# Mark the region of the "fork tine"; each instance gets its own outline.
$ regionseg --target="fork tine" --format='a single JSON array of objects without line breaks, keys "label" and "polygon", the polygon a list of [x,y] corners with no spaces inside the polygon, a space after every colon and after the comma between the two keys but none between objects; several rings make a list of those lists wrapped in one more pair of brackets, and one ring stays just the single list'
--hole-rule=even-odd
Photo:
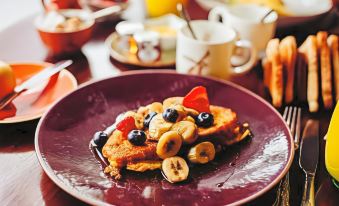
[{"label": "fork tine", "polygon": [[299,106],[297,109],[297,116],[296,129],[294,138],[295,144],[295,149],[297,149],[299,147],[300,139],[301,119],[301,109]]},{"label": "fork tine", "polygon": [[289,109],[287,119],[287,123],[289,127],[290,128],[291,128],[291,124],[292,112],[292,107],[289,107]]},{"label": "fork tine", "polygon": [[297,107],[294,107],[290,110],[293,110],[292,115],[290,128],[292,136],[294,137],[295,133],[296,124],[297,112]]},{"label": "fork tine", "polygon": [[283,119],[285,120],[286,123],[287,119],[288,109],[290,107],[285,107],[283,115]]}]

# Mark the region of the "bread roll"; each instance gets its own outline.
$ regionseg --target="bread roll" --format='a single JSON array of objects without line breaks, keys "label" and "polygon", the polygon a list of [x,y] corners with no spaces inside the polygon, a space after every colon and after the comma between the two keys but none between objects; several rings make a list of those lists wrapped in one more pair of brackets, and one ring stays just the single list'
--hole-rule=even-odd
[{"label": "bread roll", "polygon": [[325,108],[328,109],[332,108],[333,104],[332,93],[332,77],[331,70],[330,51],[327,42],[328,33],[326,32],[321,31],[317,33],[317,43],[318,51],[320,58],[320,62],[321,82],[321,88],[323,103]]},{"label": "bread roll", "polygon": [[272,63],[271,64],[271,80],[270,85],[269,87],[272,98],[272,104],[276,107],[280,107],[282,106],[283,98],[283,66],[281,62],[279,51],[279,39],[275,38],[275,39],[270,40],[267,45],[266,52],[267,60]]},{"label": "bread roll", "polygon": [[295,70],[297,51],[297,46],[295,37],[291,36],[288,36],[281,41],[279,46],[280,58],[287,75],[286,75],[285,96],[285,103],[288,103],[287,104],[292,102],[294,97],[294,88]]},{"label": "bread roll", "polygon": [[332,63],[333,67],[333,79],[334,83],[335,97],[336,101],[339,101],[339,52],[338,39],[339,39],[337,35],[330,35],[327,40],[328,44],[331,54]]},{"label": "bread roll", "polygon": [[312,112],[317,112],[319,108],[318,97],[319,97],[318,84],[318,66],[317,45],[317,40],[315,36],[314,35],[310,35],[300,47],[299,50],[301,53],[305,55],[308,66],[307,87],[307,98],[309,106],[309,111]]}]

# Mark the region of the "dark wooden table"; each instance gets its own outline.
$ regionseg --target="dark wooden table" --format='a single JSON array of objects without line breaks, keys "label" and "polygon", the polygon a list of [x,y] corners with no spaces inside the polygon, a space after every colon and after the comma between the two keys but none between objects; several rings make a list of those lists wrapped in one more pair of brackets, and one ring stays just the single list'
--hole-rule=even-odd
[{"label": "dark wooden table", "polygon": [[[39,165],[34,148],[34,135],[38,120],[16,124],[0,125],[0,205],[87,205],[68,194],[56,186],[47,176]],[[48,53],[42,44],[33,25],[33,16],[19,22],[0,33],[0,59],[6,61],[42,61],[55,62],[62,59],[71,58],[75,63],[69,69],[76,77],[80,84],[92,79],[96,79],[109,76],[116,75],[123,71],[141,68],[124,65],[110,58],[108,50],[104,43],[105,38],[114,30],[115,22],[97,23],[94,34],[93,39],[83,47],[82,52],[69,56],[54,56]],[[316,180],[316,189],[322,189],[317,196],[317,205],[339,205],[339,192],[332,187],[324,163],[324,147],[325,143],[322,138],[328,127],[331,111],[321,111],[310,116],[304,104],[302,126],[308,118],[315,118],[321,121],[320,138],[320,160]],[[296,36],[299,44],[304,40],[306,36],[320,30],[324,30],[338,34],[339,30],[338,15],[335,8],[328,14],[321,17],[317,21],[287,28],[278,28],[276,37],[282,37],[291,34]],[[252,71],[244,76],[230,79],[267,99],[269,98],[262,83],[262,71],[259,63]],[[298,151],[291,169],[291,183],[292,188],[291,199],[292,205],[298,205],[302,194],[304,177],[297,164],[298,156]],[[247,205],[271,205],[275,198],[276,187],[272,190]],[[206,19],[208,13],[202,9],[192,0],[188,8],[193,19]]]}]

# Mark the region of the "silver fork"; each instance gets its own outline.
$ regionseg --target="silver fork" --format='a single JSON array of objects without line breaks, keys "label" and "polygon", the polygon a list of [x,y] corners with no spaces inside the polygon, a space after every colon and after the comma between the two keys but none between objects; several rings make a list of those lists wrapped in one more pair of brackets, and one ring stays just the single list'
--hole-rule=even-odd
[{"label": "silver fork", "polygon": [[[284,111],[283,115],[283,119],[285,120],[290,129],[291,133],[294,138],[294,148],[296,151],[299,147],[300,140],[301,114],[301,109],[300,107],[292,106],[287,106]],[[289,171],[285,176],[280,182],[279,187],[277,191],[277,196],[273,206],[289,206],[290,194]]]}]

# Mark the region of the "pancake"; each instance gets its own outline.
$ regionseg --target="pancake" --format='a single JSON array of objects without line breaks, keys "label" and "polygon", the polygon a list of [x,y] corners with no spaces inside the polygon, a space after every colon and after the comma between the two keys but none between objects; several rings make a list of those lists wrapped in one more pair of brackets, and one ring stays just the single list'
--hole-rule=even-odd
[{"label": "pancake", "polygon": [[128,163],[126,167],[127,170],[130,170],[139,172],[143,172],[149,170],[153,170],[160,169],[161,167],[162,161],[158,160],[144,160],[146,161],[141,161],[134,163]]},{"label": "pancake", "polygon": [[210,105],[210,109],[212,114],[214,118],[214,122],[212,126],[207,128],[199,127],[198,130],[198,135],[202,137],[207,136],[209,136],[222,133],[228,133],[230,129],[232,129],[236,126],[237,122],[237,116],[235,112],[228,108],[217,106]]},{"label": "pancake", "polygon": [[148,160],[160,160],[156,153],[156,148],[157,142],[147,141],[141,146],[137,146],[132,144],[127,140],[122,137],[122,133],[118,130],[115,130],[107,142],[104,146],[102,150],[103,156],[109,160],[110,166],[106,167],[105,173],[109,173],[117,179],[121,177],[120,173],[120,169],[124,167],[129,164],[133,164],[141,161]]}]

